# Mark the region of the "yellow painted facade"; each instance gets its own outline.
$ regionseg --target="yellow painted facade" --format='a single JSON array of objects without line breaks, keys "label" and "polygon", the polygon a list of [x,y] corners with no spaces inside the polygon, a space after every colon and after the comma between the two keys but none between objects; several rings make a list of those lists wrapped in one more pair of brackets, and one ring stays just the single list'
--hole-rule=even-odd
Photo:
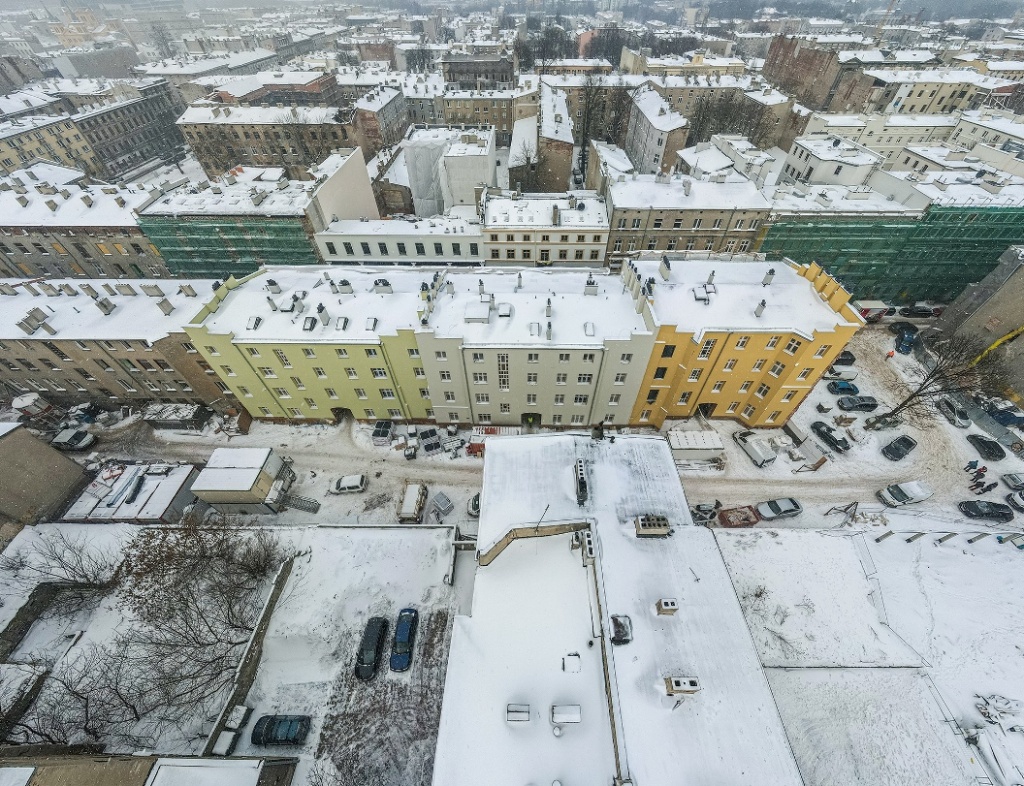
[{"label": "yellow painted facade", "polygon": [[863,323],[849,304],[850,294],[816,264],[802,266],[790,264],[797,273],[811,282],[821,298],[849,322],[828,332],[814,331],[810,337],[796,325],[790,330],[755,331],[749,330],[692,332],[680,331],[675,324],[662,324],[630,419],[630,423],[660,427],[668,418],[685,418],[700,414],[706,417],[734,419],[750,427],[777,427],[786,422]]}]

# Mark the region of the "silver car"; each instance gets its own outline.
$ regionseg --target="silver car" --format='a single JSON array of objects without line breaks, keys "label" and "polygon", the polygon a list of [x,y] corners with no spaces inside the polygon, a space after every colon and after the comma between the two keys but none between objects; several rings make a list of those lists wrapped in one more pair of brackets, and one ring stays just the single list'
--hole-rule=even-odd
[{"label": "silver car", "polygon": [[802,513],[803,509],[800,503],[796,500],[792,498],[781,498],[771,500],[761,503],[756,506],[757,511],[762,520],[772,520],[793,517]]},{"label": "silver car", "polygon": [[959,428],[966,428],[970,427],[972,423],[971,419],[964,408],[948,397],[941,397],[936,402],[936,407],[949,423]]}]

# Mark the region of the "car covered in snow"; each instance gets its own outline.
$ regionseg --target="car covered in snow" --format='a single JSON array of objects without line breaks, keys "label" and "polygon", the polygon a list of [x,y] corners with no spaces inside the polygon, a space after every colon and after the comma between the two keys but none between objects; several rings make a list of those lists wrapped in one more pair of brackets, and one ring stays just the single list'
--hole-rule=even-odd
[{"label": "car covered in snow", "polygon": [[988,520],[998,522],[1008,522],[1014,519],[1014,512],[1008,505],[984,500],[970,500],[960,502],[957,507],[964,515],[970,518]]},{"label": "car covered in snow", "polygon": [[933,490],[922,481],[911,481],[890,485],[876,492],[876,497],[888,507],[899,507],[924,501],[934,495]]},{"label": "car covered in snow", "polygon": [[767,521],[797,516],[803,512],[802,506],[796,499],[790,498],[779,498],[760,503],[756,507],[757,512],[761,519]]},{"label": "car covered in snow", "polygon": [[912,438],[906,435],[901,435],[883,447],[881,451],[882,455],[891,460],[898,461],[904,458],[917,447],[917,442]]},{"label": "car covered in snow", "polygon": [[1019,511],[1024,512],[1024,492],[1017,491],[1010,494],[1006,495],[1005,499],[1008,504]]},{"label": "car covered in snow", "polygon": [[480,514],[480,493],[478,492],[470,498],[467,504],[467,514],[473,518],[478,518]]},{"label": "car covered in snow", "polygon": [[1001,480],[1013,491],[1020,491],[1024,490],[1024,474],[1010,473],[1001,476]]},{"label": "car covered in snow", "polygon": [[357,655],[355,670],[356,677],[364,681],[372,679],[376,674],[386,635],[388,626],[387,620],[381,617],[372,617],[368,622],[361,639]]},{"label": "car covered in snow", "polygon": [[844,411],[871,412],[878,408],[879,404],[874,397],[866,396],[842,396],[837,401],[837,406]]},{"label": "car covered in snow", "polygon": [[969,434],[967,439],[976,449],[983,459],[987,461],[996,461],[1004,459],[1006,455],[1004,448],[996,441],[988,437],[978,434]]},{"label": "car covered in snow", "polygon": [[850,442],[835,429],[822,421],[814,421],[811,426],[812,431],[830,448],[835,451],[841,453],[847,452],[851,447]]},{"label": "car covered in snow", "polygon": [[390,670],[396,672],[405,672],[411,667],[413,651],[418,623],[418,613],[416,609],[406,608],[400,611],[396,624],[392,645],[392,653],[390,659]]},{"label": "car covered in snow", "polygon": [[827,386],[828,392],[834,395],[844,396],[843,395],[855,396],[859,394],[859,388],[851,382],[843,380],[832,380]]},{"label": "car covered in snow", "polygon": [[254,725],[251,734],[251,743],[256,746],[275,745],[303,745],[309,733],[311,722],[310,716],[302,715],[267,715],[259,718]]},{"label": "car covered in snow", "polygon": [[968,428],[972,423],[971,419],[966,410],[951,398],[943,396],[936,401],[936,407],[949,423],[959,428]]},{"label": "car covered in snow", "polygon": [[857,378],[858,374],[857,370],[849,368],[838,368],[831,366],[822,374],[822,378],[828,380],[842,380],[851,382]]}]

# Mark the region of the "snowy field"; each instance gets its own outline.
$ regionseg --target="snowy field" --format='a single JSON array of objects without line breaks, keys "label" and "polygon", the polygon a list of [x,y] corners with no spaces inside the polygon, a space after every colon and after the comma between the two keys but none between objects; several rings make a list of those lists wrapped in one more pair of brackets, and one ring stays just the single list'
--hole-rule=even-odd
[{"label": "snowy field", "polygon": [[916,669],[768,669],[768,676],[805,781],[808,786],[963,786],[972,782],[968,774],[972,771],[963,742],[948,726],[928,684],[926,676]]},{"label": "snowy field", "polygon": [[[1022,551],[988,536],[971,545],[963,533],[939,545],[937,531],[907,544],[905,535],[874,542],[878,532],[744,531],[716,530],[717,537],[803,773],[810,786],[833,784],[883,785],[968,783],[984,762],[993,783],[1018,783],[1024,768],[1024,674],[1020,666],[1024,651],[1018,635],[1024,626]],[[999,708],[998,723],[988,722],[978,707],[987,702]],[[919,531],[941,529],[940,522],[924,522]],[[977,746],[964,743],[982,729]]]},{"label": "snowy field", "polygon": [[763,665],[805,667],[919,666],[921,659],[882,623],[874,594],[877,590],[868,580],[852,536],[847,533],[773,530],[734,531],[714,530]]}]

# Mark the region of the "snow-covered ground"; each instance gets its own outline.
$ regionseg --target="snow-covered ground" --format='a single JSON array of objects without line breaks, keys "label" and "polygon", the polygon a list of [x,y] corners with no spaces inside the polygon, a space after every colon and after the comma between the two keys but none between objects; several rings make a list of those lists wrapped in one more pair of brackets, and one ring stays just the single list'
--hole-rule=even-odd
[{"label": "snow-covered ground", "polygon": [[[835,532],[758,530],[746,531],[716,530],[718,543],[728,567],[763,666],[825,667],[900,666],[919,666],[922,659],[882,623],[874,597],[876,590],[870,583],[853,540],[864,536]],[[842,589],[834,592],[821,591],[830,586]]]},{"label": "snow-covered ground", "polygon": [[[1024,674],[1019,667],[1024,649],[1017,634],[1024,629],[1024,609],[1019,600],[1024,591],[1023,552],[990,536],[968,544],[969,532],[938,544],[941,522],[922,521],[926,535],[908,544],[906,532],[875,542],[879,531],[715,531],[778,704],[803,775],[809,786],[841,783],[868,786],[969,783],[984,761],[993,783],[1018,783],[1024,772]],[[1001,724],[989,725],[978,708],[982,696],[1007,698]],[[978,728],[983,728],[981,749],[964,742]]]},{"label": "snow-covered ground", "polygon": [[[236,752],[240,755],[266,755],[268,749],[250,745],[248,734],[259,716],[269,714],[309,714],[314,720],[308,743],[301,749],[289,749],[289,755],[300,755],[301,764],[295,782],[302,785],[316,758],[332,762],[344,782],[402,786],[429,783],[451,627],[455,590],[443,581],[450,570],[453,556],[450,529],[387,530],[311,527],[281,532],[299,555],[264,640],[263,658],[247,703],[254,711]],[[369,683],[354,679],[355,653],[367,621],[373,615],[389,619],[389,633],[377,677]],[[420,619],[412,670],[400,675],[389,670],[391,636],[399,609],[417,607]],[[459,578],[471,582],[471,574]]]}]

